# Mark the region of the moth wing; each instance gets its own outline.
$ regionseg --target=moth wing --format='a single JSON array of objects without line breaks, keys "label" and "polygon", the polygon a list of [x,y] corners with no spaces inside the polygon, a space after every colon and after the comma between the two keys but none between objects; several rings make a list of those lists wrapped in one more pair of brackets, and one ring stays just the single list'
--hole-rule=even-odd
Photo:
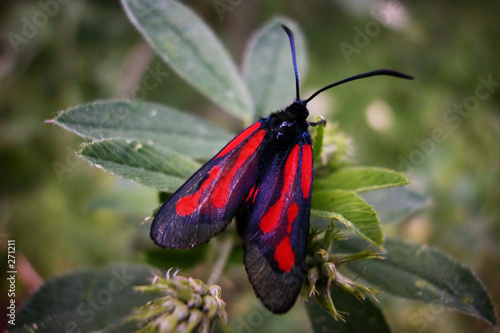
[{"label": "moth wing", "polygon": [[261,123],[257,122],[243,131],[225,146],[220,152],[197,171],[164,203],[155,216],[151,227],[150,236],[157,245],[168,248],[187,248],[207,242],[226,227],[241,205],[257,178],[260,155],[265,139],[266,131],[261,127]]},{"label": "moth wing", "polygon": [[309,223],[313,169],[312,146],[308,143],[297,143],[289,150],[275,155],[249,194],[243,212],[238,215],[238,228],[243,238],[244,252],[244,262],[251,283],[257,296],[268,309],[275,313],[284,313],[292,307],[298,295],[307,270],[304,266],[309,228]]}]

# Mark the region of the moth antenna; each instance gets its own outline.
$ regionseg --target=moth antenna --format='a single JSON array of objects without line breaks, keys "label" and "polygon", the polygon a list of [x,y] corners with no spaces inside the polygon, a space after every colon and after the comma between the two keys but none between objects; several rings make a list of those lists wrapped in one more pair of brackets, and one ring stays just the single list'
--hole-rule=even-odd
[{"label": "moth antenna", "polygon": [[297,66],[296,57],[294,38],[293,32],[286,26],[282,24],[282,28],[284,29],[287,34],[289,38],[291,48],[293,64],[295,77],[296,93],[296,100],[300,100],[299,91],[299,79]]},{"label": "moth antenna", "polygon": [[306,104],[314,98],[319,94],[324,91],[347,82],[369,77],[383,75],[397,77],[399,78],[413,80],[413,77],[403,73],[391,70],[385,69],[376,70],[356,75],[347,78],[331,84],[324,87],[320,89],[314,93],[307,99],[303,102]]}]

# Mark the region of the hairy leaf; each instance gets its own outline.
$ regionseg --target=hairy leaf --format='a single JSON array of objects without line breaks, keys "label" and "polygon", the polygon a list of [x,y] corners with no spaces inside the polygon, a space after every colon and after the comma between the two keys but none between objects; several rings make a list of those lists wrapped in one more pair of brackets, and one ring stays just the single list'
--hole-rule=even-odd
[{"label": "hairy leaf", "polygon": [[170,107],[146,102],[114,101],[98,101],[92,103],[75,107],[61,113],[50,122],[60,126],[83,137],[96,140],[107,139],[119,139],[136,140],[146,143],[156,144],[160,147],[179,152],[194,158],[208,159],[221,149],[233,136],[230,132],[207,122],[203,119],[180,112]]},{"label": "hairy leaf", "polygon": [[80,152],[80,155],[94,165],[122,178],[128,179],[159,190],[170,193],[176,190],[200,166],[197,163],[177,153],[158,149],[154,146],[145,144],[135,141],[118,140],[105,140],[84,144]]},{"label": "hairy leaf", "polygon": [[311,215],[324,218],[336,219],[370,242],[378,246],[382,246],[383,238],[380,223],[375,212],[369,204],[352,192],[340,190],[326,190],[322,191],[314,191],[312,195],[312,208]]}]

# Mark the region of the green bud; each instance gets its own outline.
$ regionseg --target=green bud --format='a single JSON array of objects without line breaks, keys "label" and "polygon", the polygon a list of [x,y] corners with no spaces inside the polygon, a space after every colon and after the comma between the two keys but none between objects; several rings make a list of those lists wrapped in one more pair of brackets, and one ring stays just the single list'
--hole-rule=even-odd
[{"label": "green bud", "polygon": [[321,266],[321,272],[324,277],[325,277],[329,280],[331,280],[335,279],[337,271],[336,268],[335,264],[328,262],[324,262]]},{"label": "green bud", "polygon": [[196,309],[192,309],[189,316],[185,330],[189,332],[192,331],[197,328],[204,319],[203,313],[200,310]]},{"label": "green bud", "polygon": [[319,261],[319,262],[323,262],[328,260],[329,256],[328,251],[324,249],[319,249],[315,254],[315,259]]},{"label": "green bud", "polygon": [[177,271],[172,274],[169,269],[165,278],[156,276],[150,286],[139,286],[134,289],[144,292],[151,292],[157,294],[158,298],[135,310],[128,320],[136,320],[143,326],[137,331],[142,333],[151,332],[210,332],[217,321],[222,325],[224,330],[227,326],[227,315],[225,309],[225,303],[221,298],[221,288],[216,285],[208,286],[200,280],[179,276]]},{"label": "green bud", "polygon": [[307,280],[302,287],[301,293],[304,298],[313,296],[324,309],[332,315],[335,320],[340,320],[344,321],[344,313],[337,310],[334,304],[335,295],[331,296],[332,284],[336,284],[359,299],[364,300],[367,296],[371,296],[376,300],[375,296],[379,291],[365,286],[350,279],[340,273],[337,269],[344,264],[358,260],[381,259],[381,255],[368,249],[355,253],[347,253],[333,254],[330,249],[334,243],[345,239],[335,227],[334,220],[322,231],[318,230],[311,234],[309,239],[308,252],[306,256],[306,264],[308,267]]}]

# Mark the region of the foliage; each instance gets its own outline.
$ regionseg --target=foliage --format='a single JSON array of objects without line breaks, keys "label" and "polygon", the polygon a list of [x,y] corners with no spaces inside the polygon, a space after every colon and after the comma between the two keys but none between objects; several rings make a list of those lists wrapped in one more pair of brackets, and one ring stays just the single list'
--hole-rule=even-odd
[{"label": "foliage", "polygon": [[113,265],[106,268],[83,270],[60,276],[51,281],[44,284],[25,307],[18,311],[16,325],[10,328],[8,332],[28,332],[95,331],[118,332],[133,331],[136,326],[135,323],[125,321],[132,308],[141,306],[154,299],[155,295],[135,292],[132,287],[149,283],[152,275],[151,267],[126,264],[127,265]]},{"label": "foliage", "polygon": [[[339,222],[348,228],[342,230],[352,239],[359,235],[366,243],[353,243],[337,241],[325,247],[326,253],[321,262],[337,264],[338,254],[362,253],[369,245],[375,245],[379,254],[370,260],[345,263],[346,268],[381,290],[396,295],[453,308],[478,317],[495,325],[496,320],[491,303],[483,287],[470,271],[437,251],[393,240],[384,242],[380,222],[375,211],[361,192],[385,193],[385,188],[407,184],[402,174],[379,168],[337,168],[333,173],[322,173],[321,169],[333,169],[328,151],[322,154],[316,142],[315,159],[329,162],[317,163],[318,173],[314,186],[312,215],[316,226],[326,232],[324,226],[332,220]],[[288,59],[283,50],[287,44],[285,36],[279,37],[279,22],[292,26],[299,41],[303,39],[299,29],[290,20],[283,18],[272,20],[254,35],[246,50],[244,80],[240,75],[225,49],[208,27],[187,8],[173,1],[122,1],[130,19],[162,58],[183,78],[213,102],[244,123],[277,107],[286,105],[293,90],[287,84],[277,84],[286,70],[274,66],[269,55]],[[134,101],[105,101],[77,107],[59,114],[52,122],[87,139],[79,154],[93,165],[121,177],[170,193],[178,187],[202,161],[209,157],[231,137],[228,131],[169,107]],[[359,307],[359,292],[350,293],[329,282],[343,276],[337,271],[318,277],[318,281],[326,278],[327,283],[312,289],[320,290],[322,296],[339,295],[338,309],[363,318],[375,318],[371,323],[383,331],[387,325],[375,303],[368,300]],[[53,295],[69,292],[64,283],[56,279],[40,290],[22,311],[28,311],[53,301]],[[322,331],[315,323],[327,322],[346,330],[354,323],[346,316],[346,322],[331,322],[331,317],[311,299],[306,303],[315,331]],[[40,310],[38,320],[59,315],[60,309],[73,308],[88,297],[93,289],[83,282],[82,290],[87,292],[74,295],[74,303],[70,304],[53,302],[55,309],[50,307]],[[102,311],[103,321],[93,321],[94,329],[103,329],[109,326],[107,313]],[[94,276],[100,276],[101,272],[75,273],[76,281]],[[269,98],[262,98],[262,82],[269,83]],[[303,59],[304,46],[298,43],[298,57]],[[38,323],[19,316],[20,323]],[[45,327],[37,325],[31,328],[42,332]],[[361,332],[368,326],[356,328]],[[200,52],[208,47],[211,52]],[[126,303],[124,307],[138,306]],[[46,297],[40,302],[41,295]]]}]

